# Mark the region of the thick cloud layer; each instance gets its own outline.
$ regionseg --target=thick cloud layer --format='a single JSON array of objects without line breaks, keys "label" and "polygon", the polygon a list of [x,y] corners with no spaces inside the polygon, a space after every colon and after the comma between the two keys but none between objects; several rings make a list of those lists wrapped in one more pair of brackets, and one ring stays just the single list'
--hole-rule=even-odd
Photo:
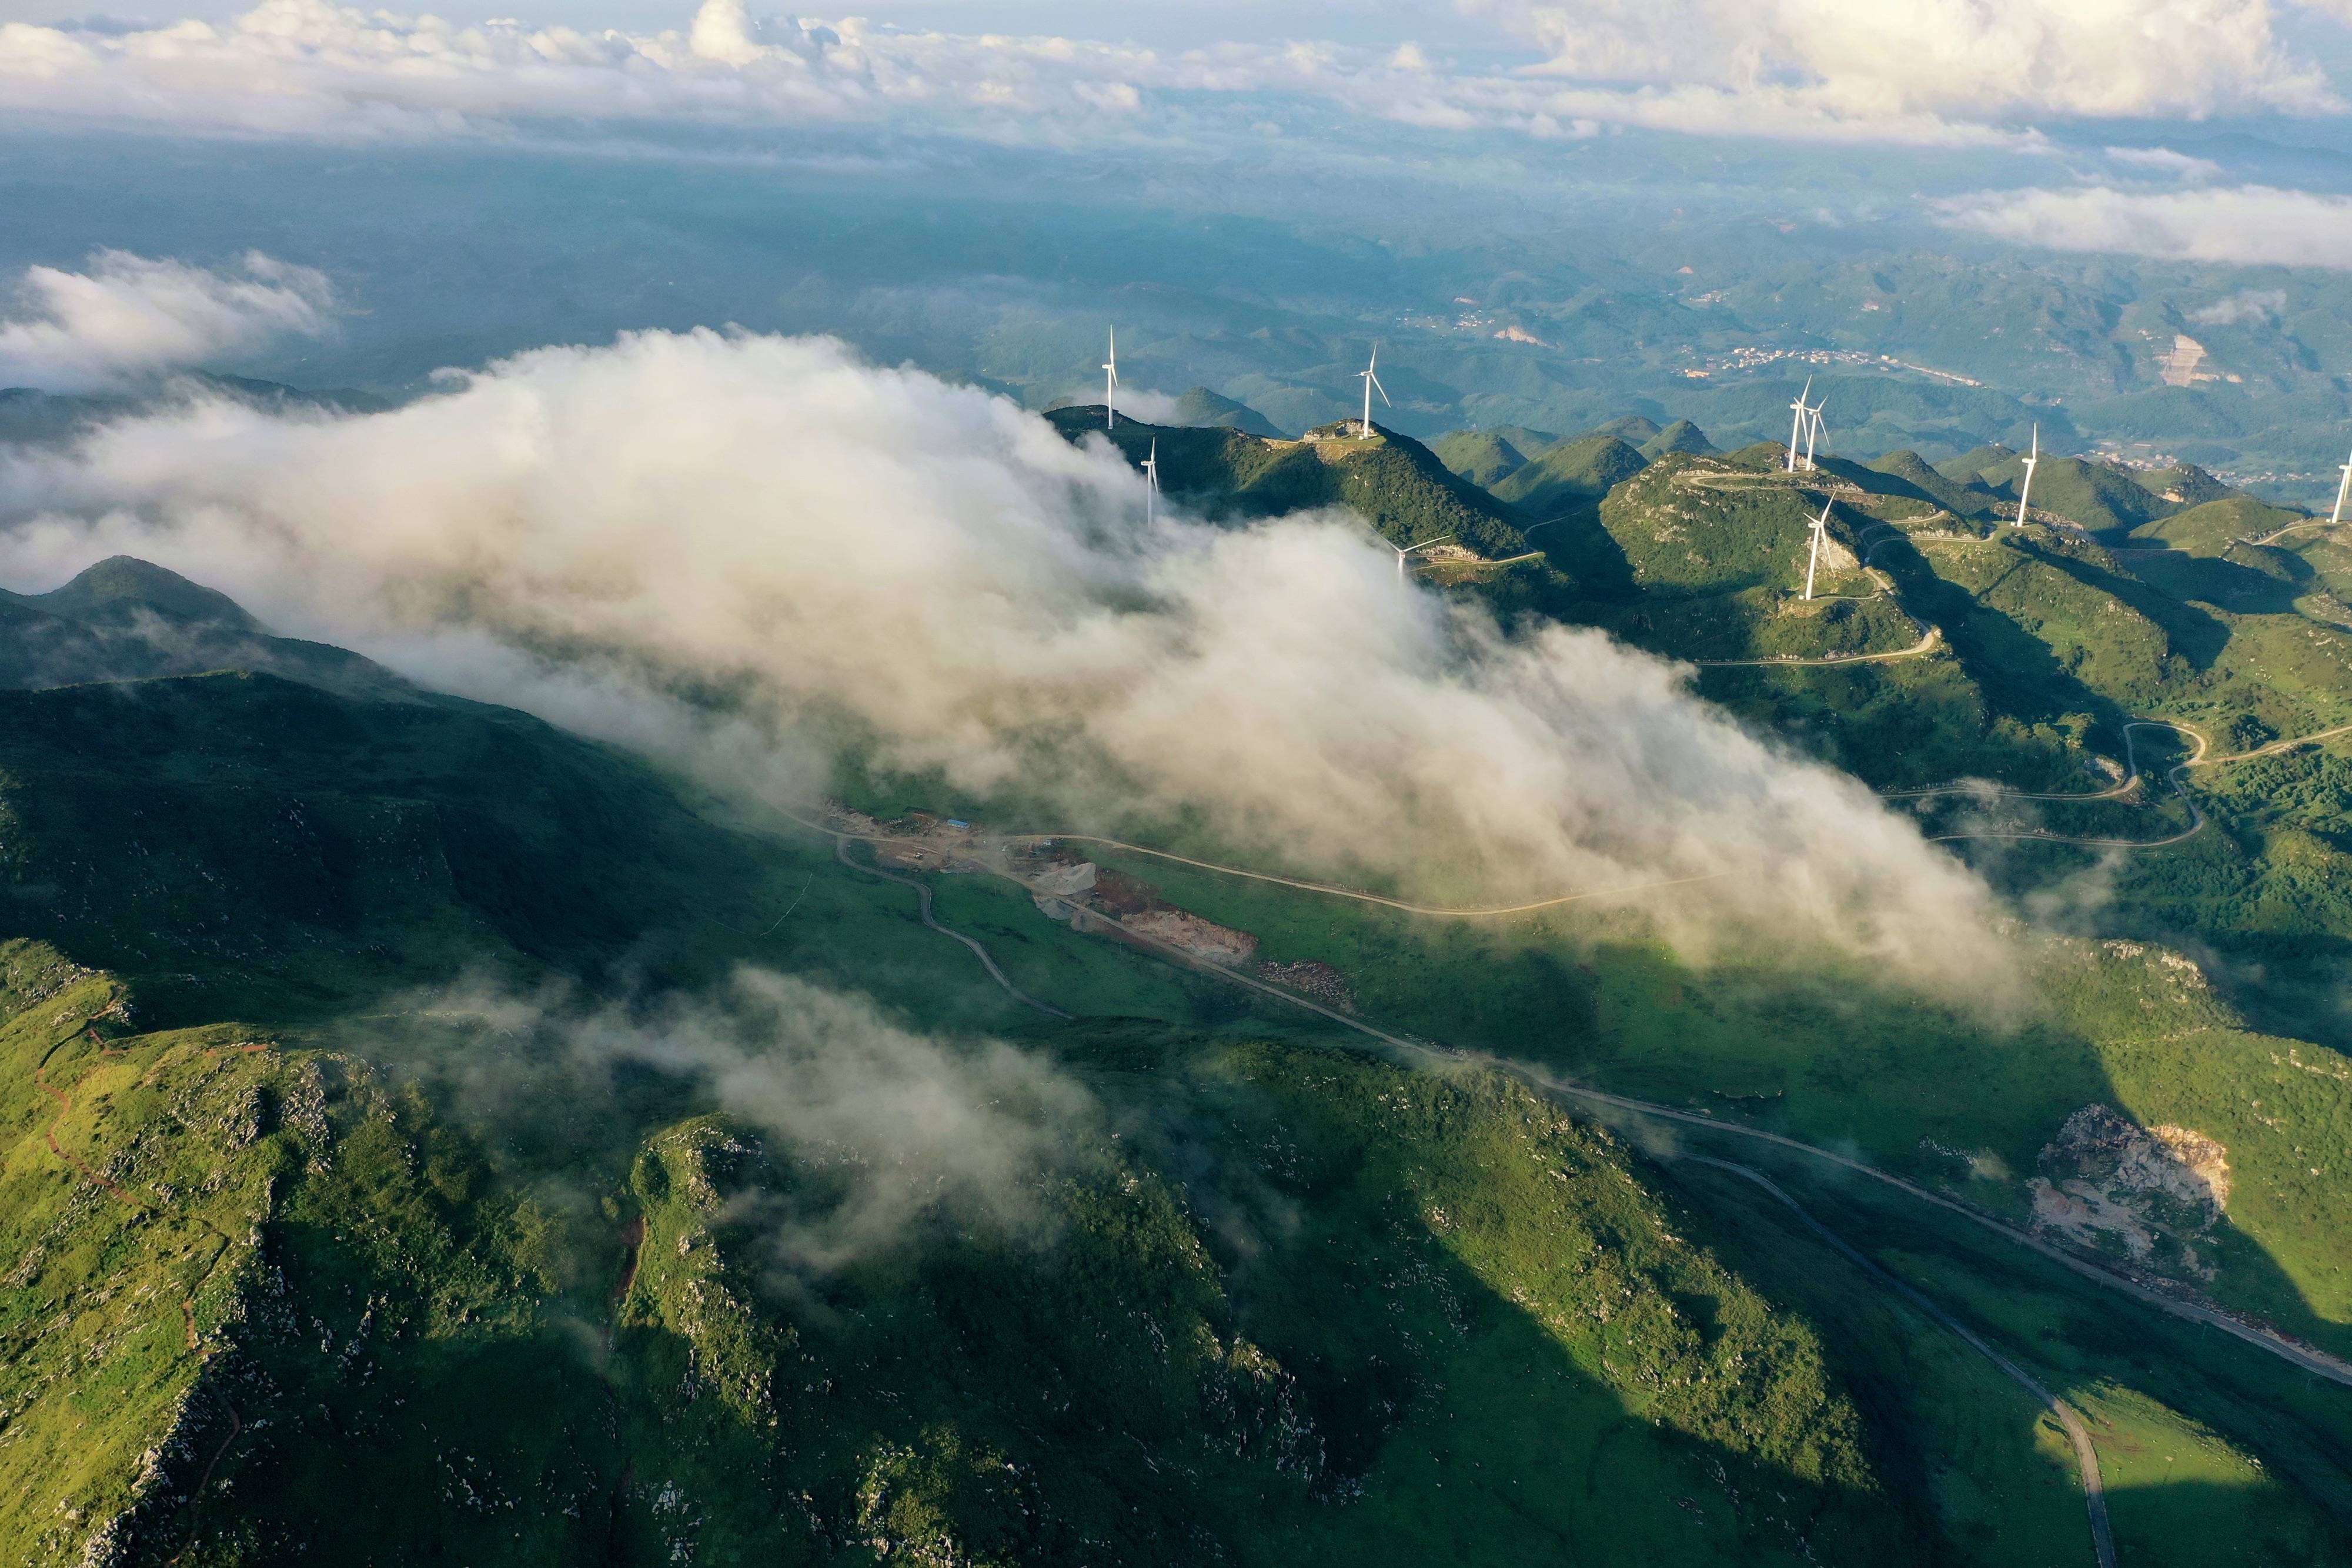
[{"label": "thick cloud layer", "polygon": [[235,271],[217,271],[110,250],[95,253],[81,274],[47,267],[30,267],[17,284],[16,311],[0,324],[0,386],[28,386],[69,393],[114,387],[168,370],[197,366],[225,355],[246,353],[285,335],[323,336],[331,325],[332,291],[324,275],[251,251]]},{"label": "thick cloud layer", "polygon": [[[1983,890],[1850,779],[1780,755],[1688,694],[1677,670],[1587,631],[1556,628],[1508,643],[1483,618],[1397,587],[1391,557],[1351,517],[1325,514],[1227,530],[1172,517],[1146,530],[1139,479],[1107,449],[1079,450],[1009,402],[913,372],[865,367],[833,342],[699,334],[629,336],[612,348],[541,350],[454,382],[444,393],[381,415],[285,417],[219,402],[111,427],[67,457],[22,455],[0,470],[0,508],[16,519],[0,562],[14,583],[45,587],[107,552],[140,553],[233,591],[283,628],[373,650],[440,681],[658,746],[780,796],[815,786],[814,752],[853,732],[894,768],[939,770],[970,790],[1015,786],[1056,802],[1066,829],[1182,815],[1205,823],[1236,852],[1483,903],[1721,873],[1675,914],[1688,933],[1726,923],[1876,952],[1923,975],[1962,972],[1982,960]],[[732,727],[701,724],[674,694],[729,693]]]},{"label": "thick cloud layer", "polygon": [[1263,99],[1290,99],[1429,130],[1504,129],[1552,137],[1617,122],[1715,134],[1948,142],[1986,140],[1989,126],[2040,117],[2200,116],[2221,111],[2327,112],[2341,107],[2320,71],[2281,44],[2269,0],[1962,0],[1891,6],[1853,0],[1458,0],[1459,9],[1490,17],[1551,57],[1537,70],[1464,68],[1419,46],[1372,51],[1339,42],[1217,41],[1175,52],[1052,36],[958,35],[847,19],[829,25],[754,17],[741,0],[706,0],[683,28],[647,36],[357,10],[318,0],[267,0],[231,24],[0,26],[0,106],[46,115],[344,138],[463,134],[520,120],[717,121],[733,124],[889,123],[894,129],[1034,139],[1250,137]]}]

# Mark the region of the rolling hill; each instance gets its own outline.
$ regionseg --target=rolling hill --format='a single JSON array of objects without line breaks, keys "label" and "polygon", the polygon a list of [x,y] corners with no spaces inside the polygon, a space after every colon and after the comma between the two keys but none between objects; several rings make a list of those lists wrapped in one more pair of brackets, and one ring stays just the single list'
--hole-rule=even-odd
[{"label": "rolling hill", "polygon": [[[21,688],[0,698],[0,772],[10,833],[0,872],[0,1050],[8,1117],[0,1218],[19,1264],[0,1288],[0,1532],[28,1563],[644,1561],[880,1551],[1036,1562],[1342,1559],[1403,1539],[1469,1561],[1505,1561],[1536,1527],[1588,1562],[1705,1562],[1883,1561],[1916,1513],[1875,1476],[1872,1437],[1809,1329],[1716,1262],[1637,1153],[1494,1072],[1429,1073],[1222,1011],[1218,1034],[1194,1033],[1183,992],[1069,1024],[1045,1023],[913,915],[907,893],[794,838],[720,827],[641,763],[516,714],[407,688],[234,670]],[[838,1145],[797,1138],[688,1066],[580,1055],[604,1009],[815,984],[890,997],[894,1019],[1025,1037],[1052,1092],[1033,1113],[1076,1118],[1003,1213],[940,1197],[849,1253],[816,1252],[778,1274],[775,1228],[863,1224]],[[115,560],[39,601],[99,620],[140,609],[268,652],[270,639],[231,602],[149,566]],[[1067,997],[1142,998],[1127,958],[1020,907],[1012,927],[973,920],[975,892],[949,888],[941,907]]]},{"label": "rolling hill", "polygon": [[[1927,1544],[1954,1563],[2042,1563],[2082,1552],[2084,1514],[2063,1460],[2035,1450],[2033,1403],[1930,1321],[1910,1319],[1801,1226],[1784,1234],[1685,1147],[1645,1154],[1530,1086],[1551,1071],[1864,1155],[2024,1224],[2040,1172],[2103,1184],[2126,1228],[2083,1235],[2092,1254],[2150,1235],[2149,1270],[2323,1343],[2352,1340],[2352,1291],[2331,1223],[2336,1161],[2344,1097],[2325,1047],[2253,1034],[2193,967],[2139,946],[2057,943],[2032,959],[2047,1011],[2011,1031],[1849,974],[1689,966],[1604,917],[1454,926],[1108,852],[1123,897],[1250,934],[1259,968],[1346,1004],[1317,1019],[1201,974],[1183,978],[971,877],[912,867],[943,921],[987,944],[1015,984],[1079,1016],[1048,1019],[915,917],[912,898],[815,834],[730,824],[640,762],[515,714],[424,693],[394,677],[306,682],[295,665],[25,687],[0,697],[0,799],[12,827],[0,871],[0,1060],[13,1061],[4,1216],[23,1264],[0,1289],[0,1526],[33,1563],[762,1560],[888,1554],[1013,1562],[1525,1559],[1529,1542],[1583,1562],[1882,1563]],[[1785,604],[1803,520],[1829,497],[1841,547],[1901,535],[1884,596],[1946,615],[1952,652],[1824,674],[1726,667],[1703,678],[1809,745],[1833,735],[1801,681],[1884,685],[1838,741],[1897,734],[1941,700],[1980,704],[1973,756],[2063,769],[2098,733],[2013,717],[2043,649],[2098,639],[2069,678],[2111,706],[2174,682],[2198,630],[2089,543],[2046,529],[1961,531],[1907,480],[1841,468],[1791,476],[1767,449],[1664,457],[1611,493],[1594,525],[1625,562],[1626,614]],[[2274,1561],[2327,1563],[2352,1521],[2326,1483],[2352,1419],[2273,1364],[2241,1365],[2155,1318],[2086,1339],[2084,1315],[2140,1312],[2022,1253],[1987,1260],[1833,1191],[1807,1195],[2102,1420],[2118,1531],[2146,1561],[2189,1563],[2209,1531],[2261,1542]],[[582,1052],[674,1016],[774,1030],[787,1012],[836,1009],[809,986],[884,999],[890,1028],[934,1030],[944,1061],[1034,1061],[1001,1104],[1051,1127],[1052,1157],[980,1207],[950,1187],[870,1234],[861,1162],[678,1059]],[[2227,1208],[2152,1209],[2064,1133],[2102,1105],[2126,1128],[2186,1128],[2224,1148],[2238,1187]],[[112,561],[37,602],[67,625],[162,618],[270,653],[268,632],[219,596],[136,562]],[[1323,1026],[1358,1014],[1533,1065],[1396,1056]],[[2243,1482],[2206,1498],[2128,1468],[2138,1442]],[[1852,764],[1867,778],[1916,764],[1876,742]],[[1174,432],[1205,465],[1234,433]]]},{"label": "rolling hill", "polygon": [[1430,443],[1431,452],[1454,475],[1474,485],[1489,490],[1528,462],[1519,449],[1500,434],[1491,432],[1456,431]]},{"label": "rolling hill", "polygon": [[1616,486],[1641,471],[1646,462],[1641,452],[1616,434],[1600,434],[1558,444],[1507,476],[1496,487],[1496,496],[1533,517],[1548,517],[1598,501]]}]

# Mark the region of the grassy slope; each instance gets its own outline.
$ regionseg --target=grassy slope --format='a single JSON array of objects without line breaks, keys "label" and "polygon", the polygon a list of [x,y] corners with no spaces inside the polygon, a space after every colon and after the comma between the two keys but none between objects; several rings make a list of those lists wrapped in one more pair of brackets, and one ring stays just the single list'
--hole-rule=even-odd
[{"label": "grassy slope", "polygon": [[1559,444],[1516,468],[1494,486],[1496,496],[1535,517],[1549,517],[1600,499],[1616,486],[1638,474],[1647,462],[1640,451],[1614,434],[1598,434]]},{"label": "grassy slope", "polygon": [[1468,483],[1488,489],[1526,464],[1528,459],[1504,437],[1491,431],[1454,431],[1430,444],[1431,452],[1452,472]]},{"label": "grassy slope", "polygon": [[[1363,1556],[1512,1563],[1538,1549],[1586,1562],[1760,1562],[1870,1559],[1897,1518],[1868,1473],[1851,1412],[1822,1377],[1818,1345],[1673,1232],[1685,1222],[1651,1203],[1620,1150],[1505,1082],[1483,1075],[1451,1083],[1324,1050],[1242,1044],[1141,1068],[1133,1059],[1092,1079],[1127,1128],[1121,1142],[1092,1137],[1038,1191],[1052,1248],[975,1239],[866,1260],[824,1285],[823,1306],[763,1283],[761,1236],[729,1213],[807,1181],[738,1127],[690,1122],[655,1138],[633,1181],[648,1218],[644,1266],[625,1308],[621,1349],[656,1396],[647,1418],[695,1433],[688,1468],[645,1481],[691,1501],[642,1520],[647,1556],[691,1538],[721,1555],[803,1550],[844,1521],[893,1551],[980,1561],[1358,1561]],[[801,1435],[778,1450],[768,1430]]]},{"label": "grassy slope", "polygon": [[[529,1058],[514,1041],[432,1025],[428,987],[467,975],[691,985],[749,956],[885,991],[935,1025],[1031,1026],[960,951],[913,925],[908,894],[803,848],[716,829],[639,765],[517,716],[463,704],[340,696],[269,676],[211,675],[0,695],[12,909],[19,929],[126,967],[127,986],[23,942],[8,951],[37,1006],[6,1027],[17,1061],[10,1219],[48,1248],[0,1302],[21,1323],[1,1364],[20,1540],[42,1561],[72,1561],[109,1519],[140,1561],[583,1560],[680,1528],[658,1475],[696,1473],[665,1411],[660,1342],[631,1338],[617,1375],[594,1352],[618,1227],[593,1200],[617,1192],[635,1137],[677,1114],[679,1089],[614,1091],[493,1115],[479,1144],[366,1062],[373,1056],[453,1093]],[[1133,1522],[1106,1498],[1139,1497],[1172,1546],[1265,1493],[1288,1498],[1280,1524],[1230,1548],[1347,1553],[1443,1516],[1427,1551],[1480,1561],[1519,1550],[1527,1507],[1605,1560],[1790,1561],[1801,1537],[1835,1560],[1881,1556],[1893,1517],[1809,1336],[1701,1256],[1655,1239],[1662,1220],[1616,1153],[1499,1082],[1454,1089],[1350,1059],[1222,1047],[1181,1086],[1140,1071],[1108,1094],[1155,1154],[1129,1166],[1108,1142],[1054,1191],[1066,1235],[1103,1226],[1100,1246],[974,1245],[950,1229],[891,1260],[881,1283],[938,1270],[953,1310],[894,1337],[839,1343],[835,1380],[866,1375],[878,1344],[930,1374],[874,1394],[969,1416],[971,1303],[1000,1301],[998,1393],[1084,1372],[1104,1407],[1159,1420],[1173,1458],[1203,1428],[1225,1440],[1213,1472],[1108,1476],[1097,1429],[1065,1430],[1033,1448],[1064,1535],[1029,1542],[1099,1562],[1082,1540]],[[1225,999],[1043,920],[1019,896],[949,877],[940,907],[1061,998],[1093,1010],[1247,1022]],[[803,1427],[781,1451],[814,1476],[885,1478],[893,1530],[1010,1528],[978,1448],[940,1424],[905,1427],[879,1459],[857,1423]],[[1320,1247],[1292,1246],[1283,1278],[1186,1207],[1213,1181],[1234,1204],[1263,1197],[1262,1139],[1297,1134],[1325,1111],[1331,1176],[1280,1212],[1318,1211]],[[1155,1383],[1087,1337],[1160,1290],[1213,1305],[1220,1349],[1189,1384]],[[31,1076],[44,1052],[76,1103],[58,1134],[155,1214],[74,1181],[39,1137],[51,1106]],[[835,1490],[811,1542],[861,1540],[877,1502]],[[1496,1469],[1492,1505],[1445,1511],[1444,1491]],[[1160,1037],[1144,1023],[1068,1042],[1081,1056]],[[1370,1101],[1407,1115],[1391,1141],[1367,1143]],[[1010,1347],[1042,1322],[1063,1335],[1042,1364]],[[1486,1188],[1505,1159],[1528,1198],[1496,1207]],[[101,1055],[81,1022],[113,1009],[116,1055]],[[658,1234],[643,1278],[654,1291],[678,1253]],[[1595,1491],[1648,1497],[1643,1509],[1594,1513]],[[1368,1388],[1408,1392],[1398,1411],[1368,1414]],[[1329,1430],[1355,1447],[1307,1458],[1307,1437]],[[200,1342],[187,1352],[178,1301],[192,1301]],[[1578,1162],[1564,1189],[1531,1160]],[[1696,1516],[1673,1500],[1734,1486]],[[1363,1307],[1395,1298],[1411,1307],[1400,1324]],[[184,1505],[216,1453],[220,1485]],[[1343,1081],[1366,1105],[1325,1106]]]}]

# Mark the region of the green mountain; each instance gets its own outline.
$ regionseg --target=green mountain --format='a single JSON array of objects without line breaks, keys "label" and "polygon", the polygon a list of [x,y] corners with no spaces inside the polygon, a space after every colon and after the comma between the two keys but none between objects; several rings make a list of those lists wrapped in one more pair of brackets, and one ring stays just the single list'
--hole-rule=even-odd
[{"label": "green mountain", "polygon": [[1989,516],[1995,508],[1997,495],[1979,482],[1956,481],[1910,450],[1887,454],[1868,465],[1872,470],[1901,481],[1957,517],[1978,517]]},{"label": "green mountain", "polygon": [[1984,475],[1990,469],[2002,469],[2021,460],[2021,455],[2004,444],[1989,444],[1975,448],[1958,456],[1936,465],[1936,471],[1956,483],[1965,485],[1982,482]]},{"label": "green mountain", "polygon": [[1508,443],[1525,456],[1535,456],[1563,440],[1557,433],[1506,423],[1486,427],[1489,433]]},{"label": "green mountain", "polygon": [[2159,469],[2133,471],[2133,476],[2141,486],[2168,502],[2191,507],[2228,498],[2241,494],[2214,476],[2192,463],[2179,463]]},{"label": "green mountain", "polygon": [[1679,419],[1637,444],[1643,458],[1653,461],[1673,453],[1711,454],[1717,450],[1697,425],[1688,419]]},{"label": "green mountain", "polygon": [[1458,431],[1450,433],[1430,444],[1431,451],[1447,469],[1466,482],[1489,490],[1528,461],[1516,446],[1495,432]]},{"label": "green mountain", "polygon": [[1174,416],[1175,422],[1181,425],[1226,427],[1273,439],[1282,439],[1285,434],[1261,413],[1243,402],[1220,395],[1208,388],[1195,386],[1178,398]]},{"label": "green mountain", "polygon": [[1382,537],[1401,545],[1448,533],[1482,556],[1498,558],[1525,552],[1515,515],[1476,487],[1459,479],[1422,444],[1376,426],[1372,439],[1358,439],[1353,423],[1312,433],[1303,441],[1271,440],[1232,430],[1159,426],[1126,419],[1105,434],[1101,405],[1057,410],[1045,416],[1075,442],[1101,433],[1134,464],[1156,449],[1162,489],[1219,516],[1265,517],[1320,506],[1345,505],[1361,513]]},{"label": "green mountain", "polygon": [[1643,415],[1627,414],[1612,418],[1584,433],[1581,439],[1601,436],[1612,436],[1637,447],[1659,436],[1664,432],[1656,423]]},{"label": "green mountain", "polygon": [[1555,445],[1510,474],[1494,487],[1496,497],[1533,517],[1546,517],[1597,501],[1615,486],[1641,471],[1646,462],[1640,452],[1617,435],[1605,434],[1582,437]]}]

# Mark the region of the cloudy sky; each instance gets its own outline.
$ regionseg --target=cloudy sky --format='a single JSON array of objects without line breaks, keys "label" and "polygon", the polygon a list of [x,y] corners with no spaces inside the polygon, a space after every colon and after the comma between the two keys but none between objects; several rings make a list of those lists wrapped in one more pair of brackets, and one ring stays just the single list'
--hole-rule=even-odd
[{"label": "cloudy sky", "polygon": [[[1105,453],[1076,454],[1028,411],[1091,390],[1109,320],[1138,393],[1213,386],[1295,431],[1338,415],[1373,340],[1402,431],[1520,421],[1570,433],[1636,405],[1738,442],[1784,426],[1789,388],[1697,368],[1703,352],[1837,349],[1869,371],[1833,392],[1842,452],[2122,437],[2333,484],[2352,286],[2352,0],[1396,0],[1080,5],[1063,0],[913,0],[861,20],[768,16],[743,0],[536,0],[432,16],[290,0],[61,18],[0,2],[0,384],[107,393],[199,367],[383,394],[392,406],[162,405],[59,455],[0,460],[0,576],[38,587],[112,549],[146,554],[234,589],[278,625],[375,651],[432,679],[634,738],[699,745],[629,671],[764,694],[776,757],[824,756],[799,716],[832,702],[901,766],[986,791],[1024,768],[1074,812],[1109,821],[1112,793],[1329,874],[1460,875],[1521,892],[1739,873],[1709,907],[1746,927],[1798,929],[1928,972],[1979,923],[1982,893],[1840,779],[1759,744],[1652,662],[1584,633],[1513,642],[1394,591],[1387,559],[1343,517],[1230,533],[1181,523],[1134,534],[1132,475]],[[2181,423],[2145,398],[2155,354],[2191,329],[2210,343],[2225,420]],[[600,648],[609,668],[537,671],[529,648]]]},{"label": "cloudy sky", "polygon": [[344,137],[443,135],[532,117],[775,123],[909,122],[988,134],[1150,136],[1172,116],[1243,113],[1258,99],[1310,100],[1354,116],[1455,132],[1496,128],[1549,139],[1619,123],[1720,134],[1956,143],[2027,141],[2048,121],[2337,116],[2345,106],[2327,62],[2342,50],[2344,0],[1944,0],[1907,5],[1846,0],[1454,0],[1454,4],[1147,5],[1109,9],[1044,0],[918,0],[866,20],[762,17],[738,0],[708,0],[693,13],[641,0],[548,0],[491,16],[362,11],[316,0],[268,0],[253,9],[194,0],[163,16],[56,18],[26,0],[1,0],[17,18],[0,30],[0,104],[52,116]]}]

